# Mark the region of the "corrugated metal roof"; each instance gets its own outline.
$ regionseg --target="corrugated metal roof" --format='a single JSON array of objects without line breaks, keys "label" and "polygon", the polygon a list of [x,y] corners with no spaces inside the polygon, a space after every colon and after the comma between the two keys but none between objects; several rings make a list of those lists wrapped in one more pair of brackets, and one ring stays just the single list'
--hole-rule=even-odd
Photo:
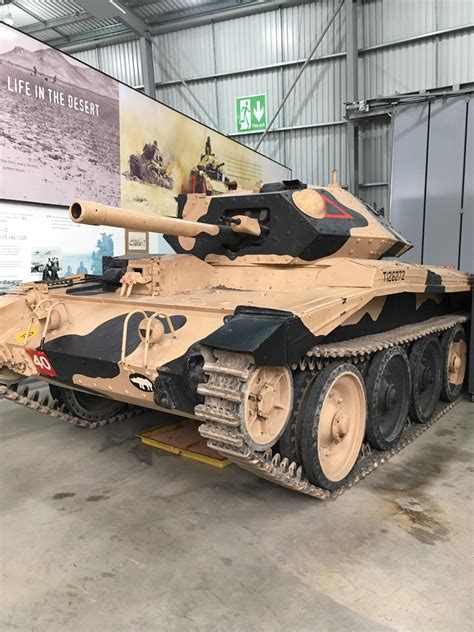
[{"label": "corrugated metal roof", "polygon": [[[93,17],[86,18],[87,12],[76,0],[15,0],[15,4],[0,5],[0,19],[7,17],[10,9],[15,27],[21,28],[39,23],[43,24],[51,20],[72,18],[65,24],[53,25],[54,31],[36,30],[35,35],[45,41],[54,40],[61,36],[67,37],[87,33],[121,24],[116,18],[100,19]],[[132,12],[144,21],[148,21],[161,16],[165,18],[167,14],[175,16],[179,13],[183,17],[199,13],[202,9],[212,11],[214,3],[209,0],[120,0],[123,5],[129,7]]]},{"label": "corrugated metal roof", "polygon": [[0,21],[2,21],[9,17],[11,17],[13,21],[13,26],[17,28],[21,28],[31,24],[35,23],[35,19],[30,15],[25,12],[20,8],[14,5],[10,4],[8,5],[0,5]]},{"label": "corrugated metal roof", "polygon": [[24,9],[37,18],[39,22],[58,18],[66,17],[70,15],[74,15],[83,11],[83,7],[81,6],[73,0],[15,0],[16,5]]},{"label": "corrugated metal roof", "polygon": [[52,41],[53,41],[59,37],[60,37],[60,34],[55,30],[51,29],[47,29],[35,34],[33,35],[45,43],[48,43]]},{"label": "corrugated metal roof", "polygon": [[[41,22],[53,19],[73,16],[83,12],[84,8],[79,3],[72,0],[15,0],[15,5],[0,6],[2,13],[8,6],[12,6],[12,14],[22,9],[22,15],[18,14],[17,24],[19,27],[34,23],[35,19]],[[211,10],[214,3],[207,0],[157,0],[153,1],[143,0],[121,0],[123,5],[130,7],[135,14],[145,20],[158,16],[164,16],[169,13],[175,13],[179,12],[186,15],[195,13],[207,6]],[[89,28],[102,28],[104,20],[94,19],[89,24]]]}]

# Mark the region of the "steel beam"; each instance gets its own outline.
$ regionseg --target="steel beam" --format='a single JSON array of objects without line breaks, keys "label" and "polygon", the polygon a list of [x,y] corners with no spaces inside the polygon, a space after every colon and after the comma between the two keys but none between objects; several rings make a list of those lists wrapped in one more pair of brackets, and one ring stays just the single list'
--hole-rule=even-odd
[{"label": "steel beam", "polygon": [[[202,4],[202,9],[198,14],[179,18],[179,12],[176,12],[176,20],[172,30],[178,30],[185,28],[190,28],[189,22],[193,26],[208,24],[212,21],[216,22],[241,17],[248,15],[253,15],[279,9],[277,8],[299,4],[307,4],[315,0],[252,0],[244,2],[230,4],[224,0],[220,2]],[[154,26],[156,25],[159,29],[166,28],[167,16],[165,15],[150,19],[150,25]],[[179,29],[174,28],[180,21]]]},{"label": "steel beam", "polygon": [[[39,22],[29,25],[24,26],[21,30],[25,33],[32,35],[39,32],[63,26],[87,20],[93,17],[91,14],[86,11],[82,11],[68,16]],[[25,10],[18,5],[22,10]]]},{"label": "steel beam", "polygon": [[73,35],[62,35],[57,38],[44,40],[49,45],[58,48],[64,52],[71,54],[100,46],[105,46],[137,39],[122,23],[115,23],[108,26],[86,32]]},{"label": "steel beam", "polygon": [[[282,61],[252,68],[239,69],[195,77],[186,78],[187,83],[195,83],[212,80],[257,73],[284,69],[302,65],[306,60],[301,60]],[[309,65],[346,57],[346,52],[340,52],[326,55],[314,58],[309,61]],[[166,87],[175,85],[181,83],[177,80],[170,80],[159,83],[161,87]]]},{"label": "steel beam", "polygon": [[401,39],[365,47],[359,49],[359,54],[364,55],[376,51],[382,50],[420,41],[432,39],[448,35],[474,31],[474,24],[470,24],[452,27],[451,27],[430,32]]},{"label": "steel beam", "polygon": [[[181,10],[171,11],[150,16],[147,20],[150,25],[157,24],[161,25],[170,22],[204,15],[209,16],[214,13],[230,10],[242,6],[242,4],[249,4],[249,2],[244,3],[240,3],[235,0],[218,0],[214,2],[209,2],[202,4],[198,4]],[[141,0],[139,0],[139,7],[146,6]],[[136,8],[138,4],[134,3],[132,7],[131,3],[129,8]],[[152,1],[156,4],[156,0]]]},{"label": "steel beam", "polygon": [[365,122],[376,117],[390,116],[396,106],[404,104],[413,104],[431,101],[441,98],[460,96],[471,96],[474,92],[474,81],[459,85],[459,89],[454,89],[450,86],[438,87],[421,92],[412,92],[378,97],[364,101],[363,102],[368,108],[360,112],[358,108],[358,103],[350,103],[346,102],[346,110],[345,117],[348,119],[353,119],[357,121]]},{"label": "steel beam", "polygon": [[[342,126],[346,125],[346,120],[339,120],[337,121],[332,121],[317,123],[312,123],[299,125],[274,128],[268,130],[268,134],[287,132],[290,132],[300,130],[312,129],[336,126]],[[230,133],[226,136],[233,137],[241,137],[256,136],[261,133],[257,131],[255,132],[248,132],[244,133],[242,132]]]}]

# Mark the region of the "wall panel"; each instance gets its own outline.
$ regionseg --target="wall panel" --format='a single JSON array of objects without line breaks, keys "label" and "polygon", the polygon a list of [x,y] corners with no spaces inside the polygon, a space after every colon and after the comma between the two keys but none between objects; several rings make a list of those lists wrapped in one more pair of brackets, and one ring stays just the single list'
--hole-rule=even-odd
[{"label": "wall panel", "polygon": [[75,53],[72,56],[79,60],[96,68],[103,69],[100,68],[98,52],[99,49],[95,48]]},{"label": "wall panel", "polygon": [[[346,98],[345,58],[335,58],[323,63],[314,64],[307,67],[303,81],[298,82],[284,107],[284,126],[290,126],[309,125],[317,123],[324,123],[342,120],[345,112],[344,105]],[[299,68],[292,68],[283,70],[284,94],[289,89],[297,74]]]},{"label": "wall panel", "polygon": [[361,94],[367,99],[373,98],[383,95],[416,91],[436,87],[436,41],[424,41],[410,44],[404,46],[365,53],[362,58],[362,73],[363,73]]},{"label": "wall panel", "polygon": [[[318,2],[313,2],[282,9],[283,59],[289,61],[305,59],[312,49],[316,41],[339,4],[338,0],[326,0]],[[341,10],[316,52],[316,57],[345,51],[345,27],[344,10]]]},{"label": "wall panel", "polygon": [[119,80],[133,87],[143,84],[140,52],[138,40],[132,40],[127,42],[101,47],[98,51],[99,69]]},{"label": "wall panel", "polygon": [[[472,82],[474,79],[474,31],[469,33],[455,34],[440,39],[438,44],[437,69],[437,86],[450,86],[463,83]],[[474,6],[474,0],[471,4]]]},{"label": "wall panel", "polygon": [[[436,30],[436,0],[362,0],[359,10],[361,17],[360,24],[362,29],[361,38],[361,47],[377,45],[430,32]],[[441,0],[447,5],[455,3]]]},{"label": "wall panel", "polygon": [[156,98],[167,105],[188,115],[209,126],[213,126],[211,120],[217,121],[217,111],[214,85],[212,81],[206,81],[193,86],[193,92],[205,108],[203,109],[190,94],[183,85],[158,87],[156,93]]},{"label": "wall panel", "polygon": [[176,79],[176,74],[170,66],[169,60],[183,78],[187,79],[215,73],[213,45],[212,25],[209,25],[168,33],[154,37],[153,42],[158,46],[154,50],[154,65],[156,81],[168,81]]},{"label": "wall panel", "polygon": [[474,2],[471,0],[436,0],[437,29],[441,29],[474,23]]},{"label": "wall panel", "polygon": [[235,70],[248,69],[258,66],[269,65],[282,60],[282,43],[280,33],[280,16],[278,10],[265,13],[249,16],[215,24],[215,41],[217,68],[217,72],[225,72]]},{"label": "wall panel", "polygon": [[424,228],[424,243],[422,263],[458,266],[459,240],[459,233],[461,217],[462,189],[465,141],[466,101],[462,99],[439,100],[431,104],[426,186],[426,212]]}]

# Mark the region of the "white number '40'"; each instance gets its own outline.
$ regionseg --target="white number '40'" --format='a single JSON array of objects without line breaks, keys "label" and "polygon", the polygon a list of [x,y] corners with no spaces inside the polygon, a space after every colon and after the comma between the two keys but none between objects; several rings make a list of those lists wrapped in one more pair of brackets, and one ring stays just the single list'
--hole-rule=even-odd
[{"label": "white number '40'", "polygon": [[53,369],[52,368],[48,360],[45,356],[39,356],[35,355],[33,360],[35,365],[41,369],[50,371]]}]

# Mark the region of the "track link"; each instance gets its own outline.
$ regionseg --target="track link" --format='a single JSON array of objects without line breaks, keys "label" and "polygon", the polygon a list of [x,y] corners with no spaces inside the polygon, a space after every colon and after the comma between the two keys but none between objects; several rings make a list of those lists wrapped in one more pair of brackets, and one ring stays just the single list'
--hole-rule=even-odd
[{"label": "track link", "polygon": [[[322,500],[335,499],[408,445],[422,434],[455,405],[459,402],[461,398],[447,405],[440,404],[431,419],[426,424],[412,424],[408,418],[404,432],[395,446],[389,451],[378,451],[365,444],[351,474],[341,487],[331,492],[309,482],[301,465],[282,457],[279,453],[273,454],[271,449],[264,452],[257,452],[246,443],[243,429],[243,392],[254,367],[253,356],[204,347],[203,352],[205,360],[204,371],[209,381],[198,386],[198,392],[205,397],[204,403],[195,407],[195,414],[206,422],[199,427],[200,434],[206,439],[209,446],[241,467],[259,476],[277,484]],[[407,345],[425,336],[442,332],[469,320],[467,314],[452,314],[430,319],[422,323],[396,328],[391,331],[332,344],[322,345],[311,349],[292,369],[311,370],[321,369],[329,363],[341,359],[357,364],[367,361],[375,352],[397,345]]]},{"label": "track link", "polygon": [[72,425],[90,429],[106,426],[135,416],[144,411],[140,407],[132,408],[125,412],[100,421],[89,421],[73,415],[65,411],[65,405],[47,395],[40,399],[38,390],[29,397],[29,387],[25,386],[21,391],[18,390],[19,384],[17,383],[9,387],[0,383],[0,399],[5,399],[50,416],[58,420],[64,421]]}]

